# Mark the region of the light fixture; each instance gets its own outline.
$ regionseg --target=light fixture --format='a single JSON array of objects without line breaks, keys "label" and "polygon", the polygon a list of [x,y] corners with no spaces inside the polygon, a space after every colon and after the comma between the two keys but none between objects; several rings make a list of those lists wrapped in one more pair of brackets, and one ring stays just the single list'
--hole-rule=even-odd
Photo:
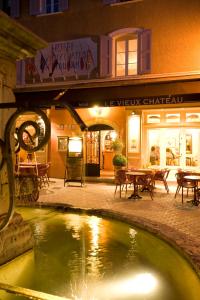
[{"label": "light fixture", "polygon": [[58,100],[66,93],[67,89],[65,90],[64,90],[60,92],[59,93],[57,96],[55,96],[53,100]]},{"label": "light fixture", "polygon": [[91,115],[94,117],[100,118],[101,117],[106,117],[108,115],[109,109],[108,107],[100,107],[97,105],[95,105],[95,106],[89,109]]}]

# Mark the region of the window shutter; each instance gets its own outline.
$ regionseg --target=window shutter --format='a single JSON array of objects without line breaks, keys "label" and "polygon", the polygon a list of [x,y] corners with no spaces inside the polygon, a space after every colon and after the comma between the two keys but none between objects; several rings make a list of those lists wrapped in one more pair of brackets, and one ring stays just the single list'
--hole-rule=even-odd
[{"label": "window shutter", "polygon": [[36,15],[40,13],[39,7],[40,8],[39,4],[39,0],[30,0],[29,4],[30,6],[30,15]]},{"label": "window shutter", "polygon": [[68,0],[59,0],[59,11],[64,11],[68,9]]},{"label": "window shutter", "polygon": [[103,4],[111,4],[119,2],[118,0],[103,0]]},{"label": "window shutter", "polygon": [[141,31],[143,32],[139,32],[138,39],[138,73],[141,74],[150,73],[151,69],[151,30],[147,30],[149,29],[145,30]]},{"label": "window shutter", "polygon": [[30,15],[38,15],[44,13],[46,13],[46,0],[30,0]]},{"label": "window shutter", "polygon": [[24,60],[19,60],[17,61],[16,62],[16,84],[19,85],[23,85],[24,83],[24,62],[25,64]]},{"label": "window shutter", "polygon": [[100,77],[106,77],[111,76],[112,72],[112,40],[110,37],[106,36],[101,36],[100,41]]},{"label": "window shutter", "polygon": [[21,85],[21,61],[17,61],[16,64],[16,83],[17,85]]},{"label": "window shutter", "polygon": [[11,0],[10,3],[10,13],[11,17],[15,18],[19,17],[20,13],[19,0]]}]

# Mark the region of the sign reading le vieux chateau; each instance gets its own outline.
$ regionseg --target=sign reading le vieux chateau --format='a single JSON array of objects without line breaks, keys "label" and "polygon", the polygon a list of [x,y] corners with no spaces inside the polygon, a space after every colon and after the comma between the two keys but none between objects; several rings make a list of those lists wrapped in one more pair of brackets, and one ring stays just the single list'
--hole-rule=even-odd
[{"label": "sign reading le vieux chateau", "polygon": [[141,98],[137,98],[122,100],[115,100],[105,101],[105,105],[103,106],[132,106],[147,105],[151,105],[170,104],[174,104],[183,103],[184,101],[184,100],[183,96],[175,96],[167,95],[169,96],[150,97]]},{"label": "sign reading le vieux chateau", "polygon": [[82,101],[75,101],[73,102],[73,106],[78,107],[91,107],[96,104],[97,105],[104,107],[128,106],[132,106],[151,105],[167,105],[171,104],[174,105],[186,103],[191,103],[200,102],[200,95],[199,93],[195,94],[196,93],[192,94],[172,95],[157,96],[141,97],[135,97],[127,99],[123,99],[117,98],[119,99],[113,99],[99,100],[99,98],[96,102],[95,99],[91,101],[84,100]]}]

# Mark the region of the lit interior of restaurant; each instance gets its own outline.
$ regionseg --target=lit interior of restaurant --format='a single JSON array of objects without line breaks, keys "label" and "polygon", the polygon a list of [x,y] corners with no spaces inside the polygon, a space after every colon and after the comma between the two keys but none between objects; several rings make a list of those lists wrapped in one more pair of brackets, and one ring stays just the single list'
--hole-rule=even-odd
[{"label": "lit interior of restaurant", "polygon": [[[133,114],[129,111],[127,118],[126,131],[126,143],[123,151],[126,155],[128,159],[128,167],[134,167],[134,158],[139,156],[140,162],[140,167],[151,168],[164,168],[166,167],[170,169],[170,175],[172,180],[178,168],[187,169],[196,169],[200,167],[200,157],[199,153],[200,145],[200,108],[188,108],[170,109],[144,110]],[[112,159],[114,154],[112,148],[112,141],[119,137],[120,133],[111,126],[107,125],[98,130],[88,131],[86,135],[86,162],[95,163],[100,164],[101,176],[107,172],[113,172],[114,168],[112,164]],[[31,159],[32,160],[42,163],[49,161],[48,154],[48,145],[42,149],[32,154]],[[19,117],[16,126],[19,127],[22,122],[30,118],[40,124],[41,131],[40,134],[43,135],[44,125],[37,115],[30,115],[26,114]],[[20,162],[27,161],[30,157],[22,148],[17,155]],[[34,130],[32,127],[27,128],[30,132]],[[154,158],[150,157],[154,151]],[[35,142],[37,143],[37,138]]]},{"label": "lit interior of restaurant", "polygon": [[[190,168],[192,169],[200,167],[200,157],[199,153],[200,137],[200,110],[195,108],[185,109],[187,108],[180,108],[177,110],[171,109],[148,111],[144,111],[143,116],[144,120],[143,131],[144,138],[143,145],[148,144],[148,150],[144,154],[144,163],[151,166],[169,167],[171,170],[181,168]],[[152,163],[150,160],[150,155],[152,147],[157,153],[157,158]]]}]

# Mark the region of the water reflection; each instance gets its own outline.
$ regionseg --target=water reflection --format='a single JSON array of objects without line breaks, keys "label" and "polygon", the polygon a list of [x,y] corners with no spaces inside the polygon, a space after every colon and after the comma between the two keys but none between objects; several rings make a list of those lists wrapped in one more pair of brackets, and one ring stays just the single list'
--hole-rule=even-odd
[{"label": "water reflection", "polygon": [[[19,209],[26,219],[30,220],[33,227],[35,239],[34,259],[31,265],[16,265],[15,261],[9,263],[10,270],[18,268],[18,273],[23,274],[20,279],[13,271],[13,277],[6,276],[7,283],[13,284],[73,299],[94,300],[133,300],[178,300],[199,300],[200,288],[199,279],[184,259],[171,247],[150,234],[117,221],[109,220],[94,216],[61,213],[47,210],[25,208],[27,209]],[[0,281],[7,271],[7,267],[3,266],[0,269]],[[16,298],[12,296],[9,300]],[[21,279],[26,277],[26,281]],[[27,273],[30,276],[23,275]]]},{"label": "water reflection", "polygon": [[143,273],[132,276],[132,278],[124,279],[120,282],[117,283],[111,286],[114,286],[114,293],[117,295],[121,297],[125,295],[135,295],[139,294],[144,295],[149,294],[155,292],[156,289],[158,285],[158,280],[155,275],[154,275],[150,273]]}]

